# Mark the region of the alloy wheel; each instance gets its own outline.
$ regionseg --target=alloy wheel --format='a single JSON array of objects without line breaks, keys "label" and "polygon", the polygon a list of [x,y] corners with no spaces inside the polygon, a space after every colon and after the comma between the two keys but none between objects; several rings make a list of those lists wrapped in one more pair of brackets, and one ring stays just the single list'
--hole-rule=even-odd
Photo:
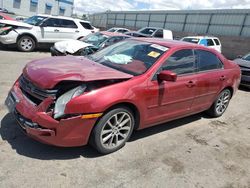
[{"label": "alloy wheel", "polygon": [[109,118],[106,122],[103,127],[100,135],[101,137],[101,142],[103,146],[104,147],[108,149],[112,149],[117,147],[124,143],[129,135],[130,131],[132,127],[132,120],[130,116],[127,112],[118,112]]}]

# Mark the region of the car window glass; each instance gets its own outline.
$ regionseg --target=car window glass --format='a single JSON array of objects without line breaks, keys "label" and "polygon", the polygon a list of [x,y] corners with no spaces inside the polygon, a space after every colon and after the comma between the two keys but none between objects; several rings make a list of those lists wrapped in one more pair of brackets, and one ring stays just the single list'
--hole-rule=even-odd
[{"label": "car window glass", "polygon": [[202,50],[195,50],[195,54],[198,67],[199,72],[200,71],[204,71],[216,69],[219,69],[223,67],[223,65],[221,61],[216,55],[211,52],[206,51]]},{"label": "car window glass", "polygon": [[60,27],[60,19],[50,18],[49,19],[45,21],[46,26],[49,27]]},{"label": "car window glass", "polygon": [[246,54],[248,55],[245,55],[242,59],[249,61],[250,61],[250,54]]},{"label": "car window glass", "polygon": [[214,40],[216,44],[216,45],[220,45],[220,43],[218,39],[214,39]]},{"label": "car window glass", "polygon": [[163,38],[163,30],[159,30],[155,33],[155,37],[159,38]]},{"label": "car window glass", "polygon": [[138,32],[144,34],[148,35],[152,35],[156,30],[155,28],[143,28],[139,30],[138,31]]},{"label": "car window glass", "polygon": [[193,53],[193,51],[189,49],[184,49],[186,50],[181,50],[176,52],[168,58],[162,66],[161,70],[169,70],[177,74],[177,75],[186,74],[192,73],[195,72],[195,59]]},{"label": "car window glass", "polygon": [[208,46],[208,43],[207,39],[201,39],[199,44],[204,46]]},{"label": "car window glass", "polygon": [[212,39],[207,39],[207,46],[214,46],[214,43]]},{"label": "car window glass", "polygon": [[198,44],[200,40],[197,38],[183,38],[181,40],[186,42],[195,43],[193,44]]},{"label": "car window glass", "polygon": [[68,20],[62,19],[61,22],[60,26],[62,27],[69,28],[77,28],[77,26],[74,21],[70,20]]},{"label": "car window glass", "polygon": [[90,30],[94,28],[89,24],[91,23],[84,22],[80,22],[81,25],[86,29],[90,29]]}]

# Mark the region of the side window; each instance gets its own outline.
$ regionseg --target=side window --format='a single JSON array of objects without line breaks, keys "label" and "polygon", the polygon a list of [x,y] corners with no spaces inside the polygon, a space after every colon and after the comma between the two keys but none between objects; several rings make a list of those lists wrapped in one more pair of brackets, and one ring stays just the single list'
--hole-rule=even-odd
[{"label": "side window", "polygon": [[92,30],[94,28],[89,24],[91,23],[84,22],[80,22],[81,25],[86,29]]},{"label": "side window", "polygon": [[60,27],[60,19],[50,18],[45,21],[45,22],[48,28],[49,27]]},{"label": "side window", "polygon": [[195,50],[195,54],[198,67],[199,72],[200,71],[204,71],[217,69],[221,69],[223,66],[222,62],[221,61],[216,55],[211,52],[206,51],[202,50]]},{"label": "side window", "polygon": [[158,30],[155,34],[154,38],[155,37],[160,38],[163,38],[163,30]]},{"label": "side window", "polygon": [[61,22],[61,27],[70,28],[77,28],[77,26],[74,21],[70,20],[68,20],[62,19]]},{"label": "side window", "polygon": [[3,16],[0,15],[0,19],[4,19]]},{"label": "side window", "polygon": [[199,44],[204,46],[208,46],[208,42],[207,39],[201,39],[199,43]]},{"label": "side window", "polygon": [[168,58],[164,64],[162,66],[162,70],[169,70],[176,73],[178,75],[194,73],[195,71],[195,59],[193,54],[193,50],[189,49],[184,49],[186,50],[181,50],[176,52]]},{"label": "side window", "polygon": [[216,45],[220,45],[220,43],[218,39],[214,39],[214,41]]},{"label": "side window", "polygon": [[207,46],[214,46],[214,43],[212,39],[207,39]]}]

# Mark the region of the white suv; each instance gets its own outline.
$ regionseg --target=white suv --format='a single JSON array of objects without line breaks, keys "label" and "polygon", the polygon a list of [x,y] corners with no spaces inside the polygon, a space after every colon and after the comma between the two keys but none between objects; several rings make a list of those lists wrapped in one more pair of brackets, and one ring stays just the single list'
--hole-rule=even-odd
[{"label": "white suv", "polygon": [[212,48],[220,52],[221,54],[221,48],[222,48],[220,40],[216,37],[208,36],[187,36],[189,37],[185,37],[180,40],[183,41],[184,41],[193,43],[205,46],[209,48]]},{"label": "white suv", "polygon": [[6,25],[2,28],[0,28],[0,42],[4,45],[16,45],[19,50],[27,52],[32,51],[39,45],[49,43],[53,43],[67,39],[78,39],[82,38],[91,33],[99,31],[99,30],[92,26],[90,22],[66,17],[45,15],[36,15],[38,16],[33,16],[27,19],[25,23],[14,21],[5,20],[1,20],[0,23]]}]

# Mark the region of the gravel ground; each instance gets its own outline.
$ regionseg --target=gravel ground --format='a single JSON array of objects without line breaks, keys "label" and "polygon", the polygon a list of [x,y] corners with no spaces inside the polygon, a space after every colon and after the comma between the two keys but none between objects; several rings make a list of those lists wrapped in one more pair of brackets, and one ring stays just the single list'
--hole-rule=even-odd
[{"label": "gravel ground", "polygon": [[25,136],[18,127],[14,119],[7,111],[3,104],[8,91],[15,80],[20,74],[26,63],[30,60],[50,56],[47,52],[22,53],[15,51],[6,51],[0,50],[0,118],[1,122],[0,129],[0,187],[6,188],[13,187],[132,187],[187,187],[229,188],[250,188],[250,108],[249,91],[244,89],[239,90],[232,100],[227,112],[221,118],[211,119],[203,114],[196,115],[144,130],[135,132],[126,146],[119,151],[109,155],[101,156],[89,146],[74,148],[60,148],[41,144]]}]

